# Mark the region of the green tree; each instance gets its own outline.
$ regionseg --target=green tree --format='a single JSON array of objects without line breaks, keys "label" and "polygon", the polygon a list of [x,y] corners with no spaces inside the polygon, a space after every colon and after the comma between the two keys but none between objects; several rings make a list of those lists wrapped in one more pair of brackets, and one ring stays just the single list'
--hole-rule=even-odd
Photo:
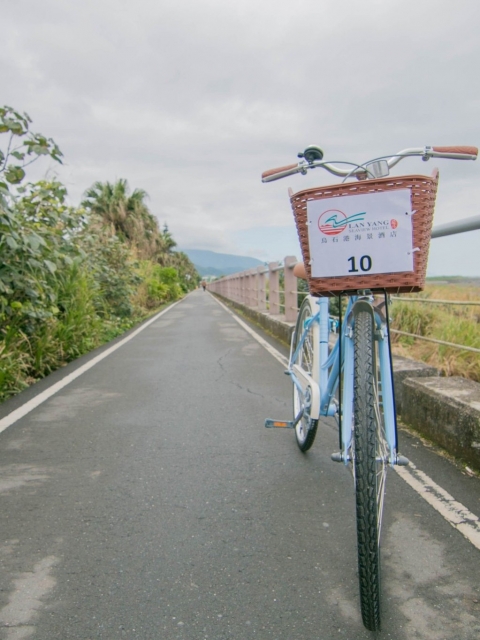
[{"label": "green tree", "polygon": [[130,193],[127,181],[122,179],[113,184],[97,182],[86,194],[83,208],[69,207],[66,188],[56,180],[43,180],[33,184],[26,181],[26,167],[42,156],[61,162],[61,152],[53,140],[31,132],[29,116],[4,106],[0,111],[0,400],[8,397],[49,372],[121,333],[143,319],[160,305],[175,299],[196,284],[198,275],[186,255],[174,251],[176,243],[166,226],[160,231],[157,219],[149,212],[146,202],[147,194],[139,188]]},{"label": "green tree", "polygon": [[165,249],[167,253],[171,253],[177,244],[173,238],[170,232],[167,224],[165,223],[163,228],[162,235]]},{"label": "green tree", "polygon": [[14,319],[19,329],[30,334],[34,332],[38,321],[50,317],[57,312],[56,295],[56,273],[64,267],[83,260],[85,255],[75,236],[85,223],[82,214],[65,203],[66,191],[61,183],[41,181],[21,188],[22,198],[17,199],[9,208],[0,211],[0,319],[10,322]]},{"label": "green tree", "polygon": [[146,218],[148,211],[145,202],[147,195],[144,190],[136,189],[131,193],[126,179],[119,179],[115,183],[105,182],[97,182],[85,192],[85,198],[81,205],[93,213],[101,217],[105,224],[110,227],[113,233],[126,240],[132,240],[135,233],[135,220]]},{"label": "green tree", "polygon": [[25,177],[25,168],[42,156],[48,156],[61,163],[62,153],[54,141],[40,134],[36,134],[30,131],[31,120],[28,114],[19,112],[8,106],[0,107],[0,134],[7,133],[7,140],[4,148],[0,150],[0,206],[7,206],[9,198],[12,194],[10,185],[16,185],[21,183]]},{"label": "green tree", "polygon": [[31,120],[27,114],[16,111],[6,105],[0,109],[0,134],[5,134],[4,145],[0,151],[0,320],[8,327],[32,333],[38,321],[52,316],[57,311],[53,282],[57,270],[61,264],[71,263],[81,250],[73,243],[67,243],[66,239],[83,224],[83,220],[65,203],[66,189],[58,181],[41,181],[36,184],[22,184],[26,175],[24,168],[42,156],[47,156],[60,163],[62,152],[52,139],[30,131]]},{"label": "green tree", "polygon": [[131,193],[126,179],[121,179],[114,183],[104,182],[97,182],[86,192],[82,205],[88,211],[99,218],[109,230],[111,234],[126,242],[134,254],[141,260],[149,259],[163,267],[172,267],[176,269],[178,275],[179,285],[183,291],[187,291],[195,287],[199,281],[199,277],[194,266],[184,253],[173,251],[177,245],[166,223],[160,232],[157,218],[151,214],[145,202],[148,196],[144,190],[136,189]]},{"label": "green tree", "polygon": [[114,183],[106,182],[96,182],[91,188],[86,191],[82,205],[86,210],[99,217],[110,231],[112,235],[116,235],[120,240],[124,241],[134,250],[140,259],[155,259],[160,254],[167,250],[162,236],[158,227],[158,221],[149,211],[145,201],[148,196],[144,190],[136,189],[131,193],[126,179],[120,179]]}]

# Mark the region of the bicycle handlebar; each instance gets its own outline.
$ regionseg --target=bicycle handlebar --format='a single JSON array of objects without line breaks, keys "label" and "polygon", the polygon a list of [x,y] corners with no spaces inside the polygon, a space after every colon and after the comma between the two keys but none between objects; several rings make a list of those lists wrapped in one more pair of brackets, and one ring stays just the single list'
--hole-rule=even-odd
[{"label": "bicycle handlebar", "polygon": [[446,147],[432,147],[433,151],[435,152],[451,154],[455,154],[474,155],[476,159],[478,152],[478,148],[471,146],[448,146]]},{"label": "bicycle handlebar", "polygon": [[[367,166],[379,161],[387,162],[388,170],[397,164],[406,157],[419,156],[427,162],[430,158],[437,158],[467,160],[476,160],[478,153],[478,148],[471,146],[455,146],[437,147],[426,146],[422,148],[417,148],[405,149],[390,157],[378,158],[367,162],[362,165],[353,165],[355,169],[343,169],[337,166],[333,163],[323,162],[320,160],[309,161],[301,160],[299,163],[268,170],[262,173],[262,182],[268,182],[280,179],[298,173],[306,174],[309,169],[321,167],[333,174],[340,177],[356,177],[359,179],[365,179],[368,174]],[[354,163],[346,163],[351,165]]]},{"label": "bicycle handlebar", "polygon": [[275,169],[268,170],[262,173],[262,179],[270,176],[273,175],[281,173],[286,173],[286,175],[291,175],[289,174],[298,172],[298,164],[294,164],[292,165],[288,165],[284,167],[275,168]]}]

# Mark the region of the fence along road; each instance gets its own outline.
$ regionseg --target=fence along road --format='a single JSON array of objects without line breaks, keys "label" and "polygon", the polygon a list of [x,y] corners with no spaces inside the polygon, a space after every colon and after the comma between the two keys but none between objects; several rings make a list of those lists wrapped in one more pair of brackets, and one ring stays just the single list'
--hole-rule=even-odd
[{"label": "fence along road", "polygon": [[[283,416],[291,411],[291,384],[281,373],[283,365],[208,294],[196,291],[8,427],[0,436],[0,500],[2,505],[0,635],[6,639],[64,640],[68,638],[211,639],[265,639],[372,638],[361,624],[358,605],[353,486],[346,469],[329,461],[338,441],[331,422],[323,422],[312,450],[305,456],[298,451],[290,432],[265,430],[262,426],[265,416]],[[383,543],[384,637],[395,640],[477,638],[480,629],[479,552],[395,474],[390,475]],[[472,512],[478,511],[479,483],[426,449],[415,438],[404,436],[403,452]],[[23,397],[1,407],[5,413]]]},{"label": "fence along road", "polygon": [[[298,297],[307,293],[298,291],[298,281],[292,272],[297,260],[296,256],[287,256],[282,261],[274,262],[241,272],[226,276],[212,282],[208,286],[209,290],[224,297],[288,323],[295,323],[298,312]],[[431,235],[432,239],[473,231],[480,230],[480,214],[457,221],[436,226],[432,231]],[[392,333],[399,334],[467,351],[480,353],[479,349],[440,340],[431,339],[427,337],[392,329]],[[466,306],[480,306],[480,301],[470,301],[466,302],[435,300],[415,298],[391,296],[394,298],[413,302],[447,304]],[[283,273],[283,288],[280,283],[280,273]]]}]

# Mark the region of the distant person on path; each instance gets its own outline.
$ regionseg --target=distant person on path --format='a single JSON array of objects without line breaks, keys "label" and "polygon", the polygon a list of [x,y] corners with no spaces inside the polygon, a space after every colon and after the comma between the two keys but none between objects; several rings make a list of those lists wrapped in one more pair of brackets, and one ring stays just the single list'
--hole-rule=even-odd
[{"label": "distant person on path", "polygon": [[206,283],[207,282],[203,281],[202,280],[201,285],[203,289],[204,292],[206,289]]}]

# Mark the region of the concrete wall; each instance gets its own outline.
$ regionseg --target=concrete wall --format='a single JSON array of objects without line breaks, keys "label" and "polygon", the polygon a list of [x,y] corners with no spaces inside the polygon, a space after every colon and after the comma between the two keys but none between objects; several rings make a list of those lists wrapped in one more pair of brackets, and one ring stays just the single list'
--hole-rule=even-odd
[{"label": "concrete wall", "polygon": [[480,471],[480,384],[460,377],[433,377],[415,378],[411,377],[403,380],[403,404],[402,419],[418,431],[423,433],[450,453],[458,457]]}]

